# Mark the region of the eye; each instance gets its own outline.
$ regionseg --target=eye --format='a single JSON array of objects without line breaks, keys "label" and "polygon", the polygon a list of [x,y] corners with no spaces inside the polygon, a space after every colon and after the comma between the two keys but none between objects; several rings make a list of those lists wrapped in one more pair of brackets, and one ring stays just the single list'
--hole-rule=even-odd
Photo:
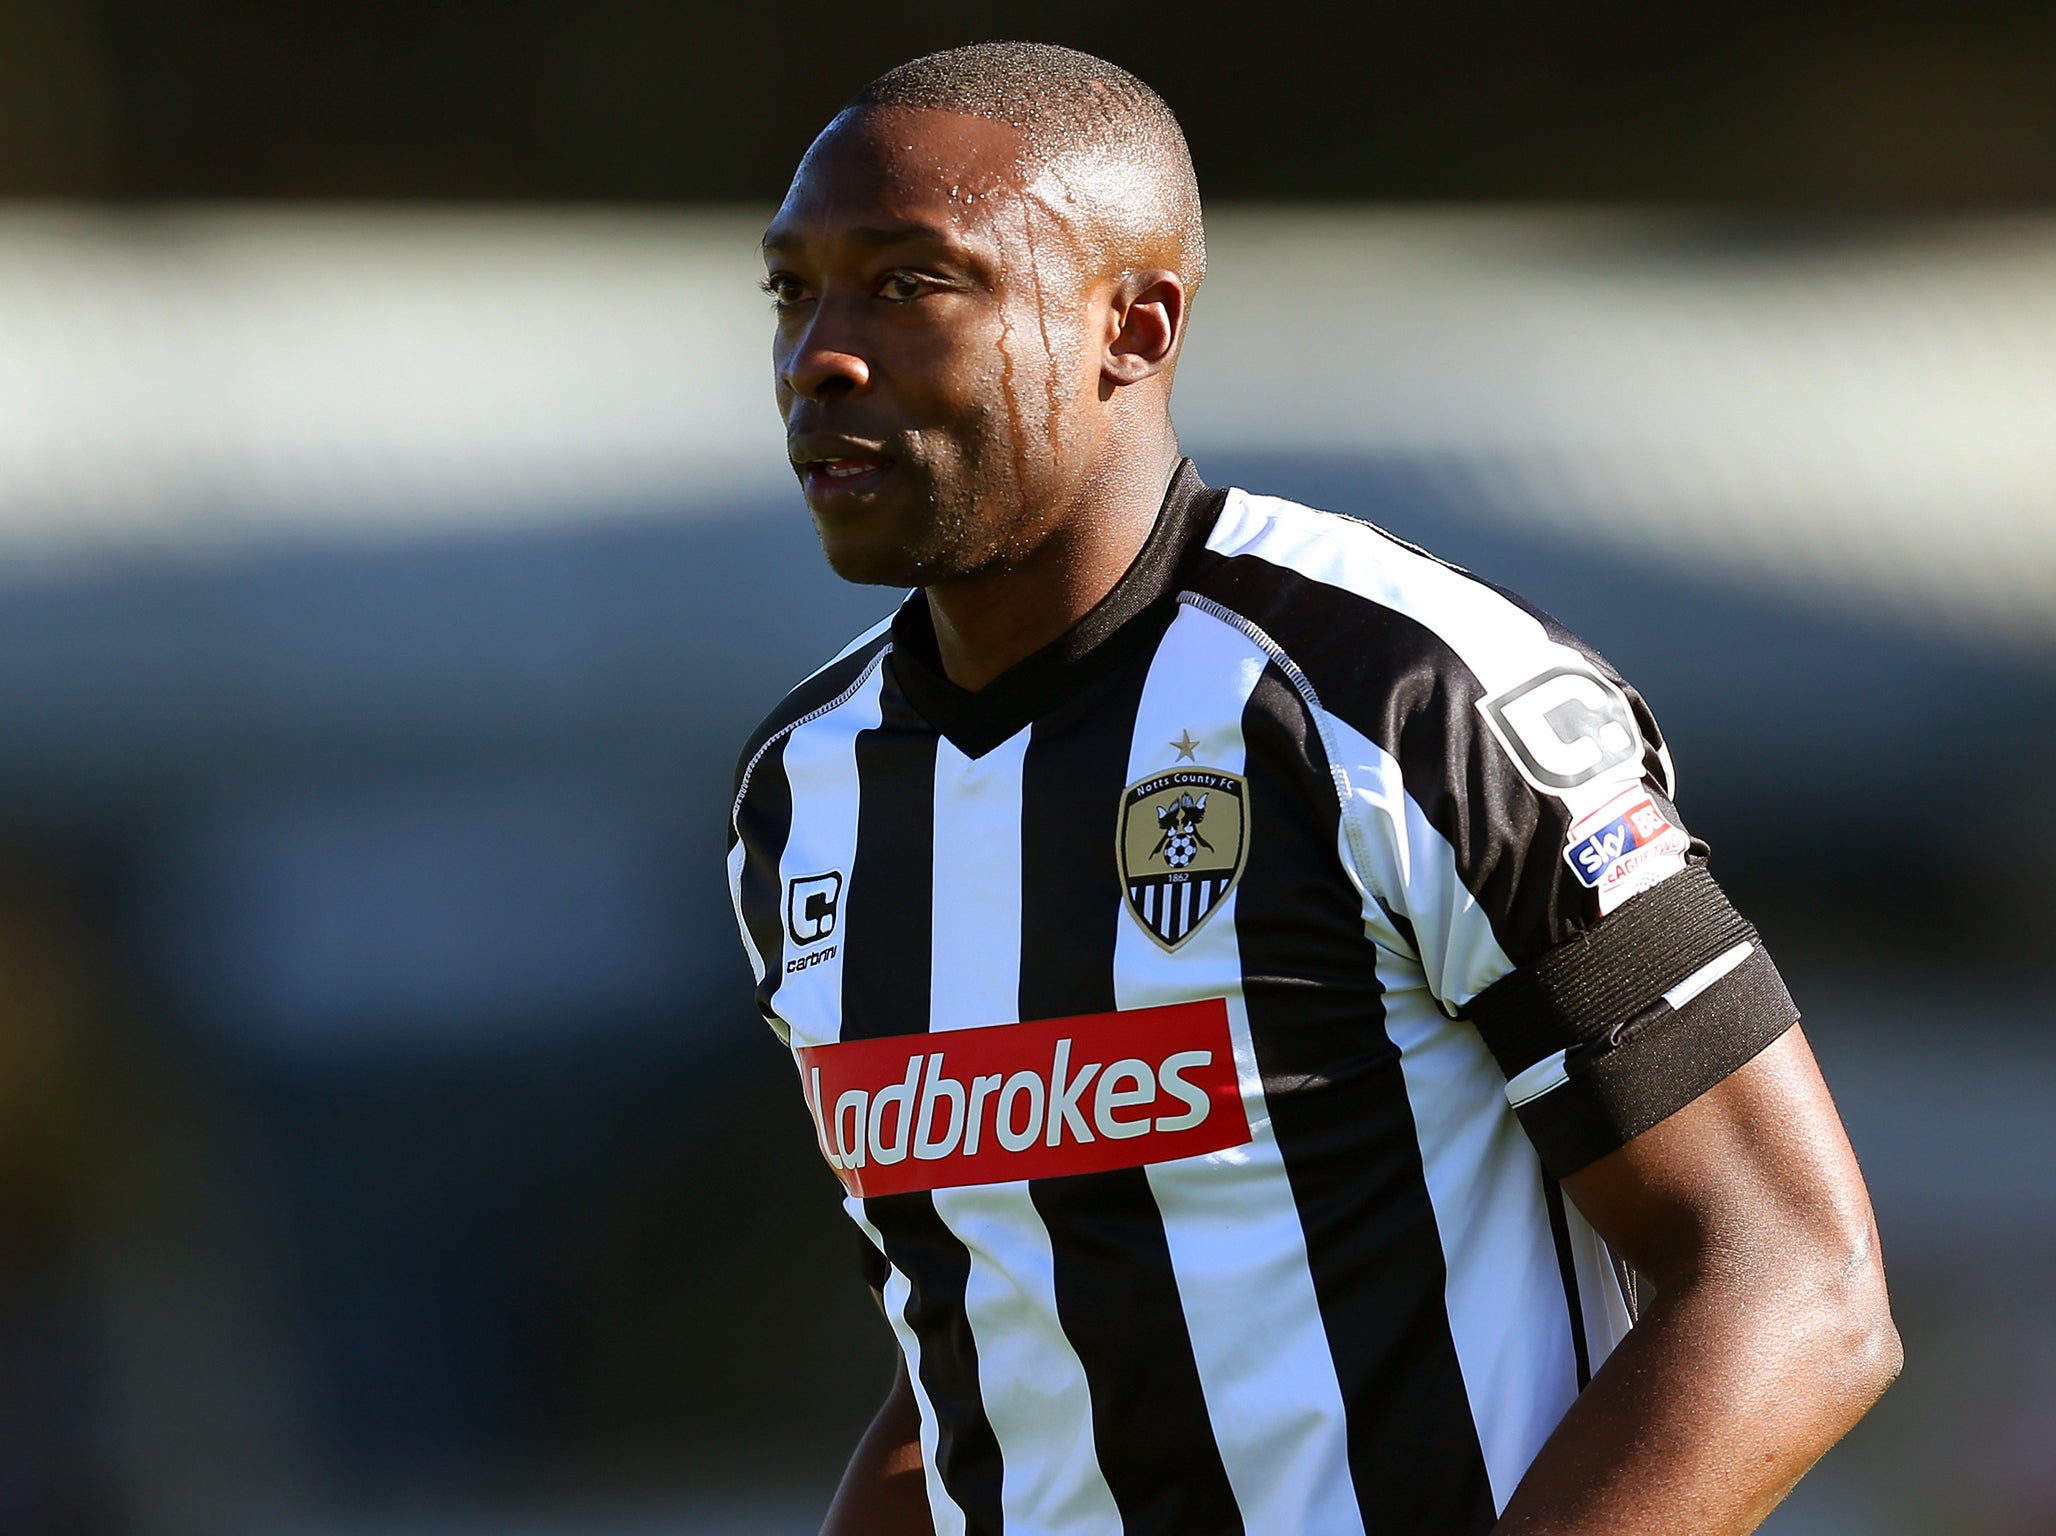
[{"label": "eye", "polygon": [[879,287],[879,295],[892,302],[903,303],[915,301],[933,290],[934,284],[929,280],[916,273],[905,271],[895,271],[886,275]]},{"label": "eye", "polygon": [[760,284],[760,289],[773,299],[775,308],[783,310],[790,307],[804,297],[804,288],[798,278],[787,272],[772,272]]}]

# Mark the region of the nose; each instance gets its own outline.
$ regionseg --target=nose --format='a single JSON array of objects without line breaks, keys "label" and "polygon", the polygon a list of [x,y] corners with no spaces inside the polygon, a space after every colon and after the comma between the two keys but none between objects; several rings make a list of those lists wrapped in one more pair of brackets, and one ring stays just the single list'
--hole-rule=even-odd
[{"label": "nose", "polygon": [[828,303],[817,303],[804,328],[786,344],[782,338],[776,359],[779,382],[794,395],[816,401],[865,390],[871,382],[871,364],[839,321]]}]

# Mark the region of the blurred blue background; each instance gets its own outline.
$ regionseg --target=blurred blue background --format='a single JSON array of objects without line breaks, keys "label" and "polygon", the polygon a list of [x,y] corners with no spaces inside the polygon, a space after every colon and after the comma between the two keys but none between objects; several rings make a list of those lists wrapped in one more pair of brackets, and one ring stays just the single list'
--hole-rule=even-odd
[{"label": "blurred blue background", "polygon": [[[383,8],[288,23],[252,5],[0,4],[0,401],[0,1531],[18,1535],[439,1536],[811,1531],[891,1363],[780,1051],[755,1020],[721,872],[734,749],[775,697],[896,600],[831,578],[781,460],[753,245],[792,155],[848,88],[921,47],[1024,28],[932,17],[793,61],[722,13]],[[1789,38],[1727,12],[1621,32],[1602,5],[1484,42],[1373,6],[1334,47],[1369,62],[1293,118],[1282,41],[1201,35],[1144,72],[1188,119],[1211,203],[1212,267],[1179,383],[1181,431],[1206,477],[1365,515],[1538,601],[1600,646],[1652,701],[1675,746],[1684,813],[1780,955],[1872,1181],[1909,1357],[1907,1377],[1767,1527],[1783,1536],[2038,1535],[2056,1527],[2056,1041],[2044,977],[2056,932],[2056,311],[2056,113],[2021,81],[2056,33],[2032,8],[1972,7],[1947,28],[1882,8]]]}]

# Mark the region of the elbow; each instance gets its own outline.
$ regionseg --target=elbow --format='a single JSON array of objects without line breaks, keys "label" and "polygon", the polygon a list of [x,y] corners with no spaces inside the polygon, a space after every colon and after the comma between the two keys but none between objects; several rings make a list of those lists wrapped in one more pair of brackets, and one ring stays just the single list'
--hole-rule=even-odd
[{"label": "elbow", "polygon": [[1853,1319],[1847,1355],[1853,1387],[1860,1402],[1859,1413],[1867,1411],[1898,1378],[1904,1366],[1903,1344],[1891,1312],[1880,1272],[1875,1302]]},{"label": "elbow", "polygon": [[1900,1375],[1904,1362],[1902,1341],[1881,1290],[1875,1303],[1847,1311],[1842,1321],[1839,1374],[1845,1386],[1844,1398],[1852,1409],[1851,1423],[1868,1411]]},{"label": "elbow", "polygon": [[1875,1229],[1867,1226],[1850,1240],[1827,1245],[1810,1268],[1808,1291],[1814,1326],[1807,1330],[1813,1340],[1817,1378],[1846,1415],[1845,1428],[1861,1418],[1898,1377],[1904,1365],[1903,1347],[1893,1316]]}]

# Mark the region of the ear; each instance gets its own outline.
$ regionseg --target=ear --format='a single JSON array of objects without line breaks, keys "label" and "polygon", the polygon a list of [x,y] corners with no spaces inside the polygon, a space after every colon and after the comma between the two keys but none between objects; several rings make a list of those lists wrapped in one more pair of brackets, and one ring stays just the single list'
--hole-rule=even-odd
[{"label": "ear", "polygon": [[1186,288],[1180,275],[1168,270],[1149,270],[1127,275],[1115,289],[1109,307],[1108,342],[1101,361],[1102,378],[1111,385],[1134,384],[1169,370],[1177,354],[1186,312]]}]

